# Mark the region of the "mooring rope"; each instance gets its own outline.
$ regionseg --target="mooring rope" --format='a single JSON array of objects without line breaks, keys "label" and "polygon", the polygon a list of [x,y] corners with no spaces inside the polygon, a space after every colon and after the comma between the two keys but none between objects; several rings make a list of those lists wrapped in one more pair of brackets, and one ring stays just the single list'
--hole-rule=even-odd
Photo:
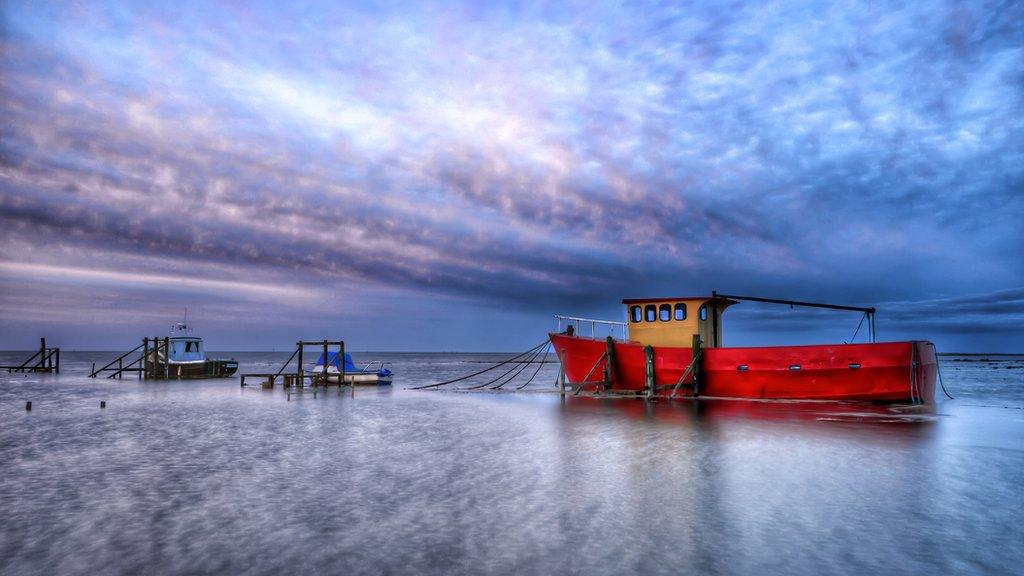
[{"label": "mooring rope", "polygon": [[935,352],[937,373],[941,389],[946,396],[950,399],[956,399],[950,394],[949,394],[944,385],[941,373],[941,366],[938,357],[938,353],[934,343],[928,342],[932,347],[934,352]]},{"label": "mooring rope", "polygon": [[532,356],[524,363],[523,363],[512,377],[497,385],[489,388],[495,390],[500,388],[506,384],[510,384],[514,380],[519,377],[520,374],[540,357],[543,353],[547,352],[548,346],[544,346]]},{"label": "mooring rope", "polygon": [[916,395],[916,383],[918,383],[918,346],[912,342],[910,344],[910,405],[915,406],[918,402],[918,395]]},{"label": "mooring rope", "polygon": [[[530,363],[537,353],[534,351],[534,355],[524,362],[520,361],[518,366],[514,364],[502,374],[488,381],[481,384],[460,388],[457,390],[476,390],[487,386],[501,380],[518,369],[520,370]],[[539,351],[541,347],[535,347],[533,350]],[[518,374],[514,374],[511,378],[515,378]]]},{"label": "mooring rope", "polygon": [[499,385],[490,388],[493,390],[501,389],[504,385],[508,384],[514,380],[528,367],[532,364],[542,351],[546,350],[546,346],[537,350],[526,362],[521,364],[515,373],[505,381],[498,384]]},{"label": "mooring rope", "polygon": [[491,384],[511,373],[513,371],[519,367],[514,364],[511,367],[497,377],[490,380],[481,384],[474,385],[463,388],[459,388],[458,390],[474,390],[482,388]]},{"label": "mooring rope", "polygon": [[[518,369],[522,370],[526,366],[531,363],[536,354],[542,348],[539,346],[530,350],[535,352],[533,354],[529,359],[524,362],[520,362],[518,366],[514,365],[507,370],[502,374],[484,383],[466,387],[458,390],[474,390],[482,388],[501,380]],[[512,376],[513,379],[518,373]]]},{"label": "mooring rope", "polygon": [[436,387],[454,383],[468,379],[490,371],[504,365],[514,361],[533,352],[537,349],[548,344],[547,340],[536,346],[532,347],[526,351],[489,367],[471,374],[457,378],[442,382],[409,388],[412,390],[416,390]]},{"label": "mooring rope", "polygon": [[536,377],[544,364],[544,356],[545,358],[550,348],[550,341],[549,345],[543,349],[543,355],[542,359],[540,360],[536,369],[532,376],[523,384],[517,387],[516,390],[520,390],[531,383]]}]

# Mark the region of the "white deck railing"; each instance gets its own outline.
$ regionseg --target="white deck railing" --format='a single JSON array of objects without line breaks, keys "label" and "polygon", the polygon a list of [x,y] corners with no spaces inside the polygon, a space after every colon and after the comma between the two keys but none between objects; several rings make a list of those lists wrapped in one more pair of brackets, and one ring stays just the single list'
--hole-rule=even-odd
[{"label": "white deck railing", "polygon": [[[609,335],[615,338],[615,333],[616,329],[621,329],[621,340],[627,340],[627,322],[593,319],[560,315],[555,314],[554,317],[557,321],[557,332],[564,332],[563,323],[566,329],[572,325],[576,336],[585,336],[581,328],[589,324],[591,329],[590,334],[591,338],[603,337]],[[602,330],[600,334],[597,329],[599,325],[603,328],[607,328],[607,334]]]}]

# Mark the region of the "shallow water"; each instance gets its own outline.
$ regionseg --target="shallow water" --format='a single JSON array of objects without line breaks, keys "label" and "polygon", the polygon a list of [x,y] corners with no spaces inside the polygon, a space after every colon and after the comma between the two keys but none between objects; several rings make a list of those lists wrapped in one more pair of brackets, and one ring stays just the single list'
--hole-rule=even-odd
[{"label": "shallow water", "polygon": [[[0,375],[0,574],[338,573],[345,574],[680,574],[799,574],[1022,573],[1024,549],[1024,357],[943,357],[942,376],[956,400],[941,402],[933,412],[913,407],[880,408],[867,404],[723,401],[645,403],[634,400],[566,399],[551,394],[557,365],[546,364],[527,394],[410,391],[405,388],[479,370],[489,355],[429,354],[356,354],[357,360],[389,359],[396,374],[395,388],[292,392],[239,386],[238,380],[147,382],[85,378],[91,362],[113,359],[110,353],[64,353],[62,375]],[[266,372],[287,358],[287,354],[237,354],[243,371]],[[24,353],[0,353],[2,364],[23,359]]]}]

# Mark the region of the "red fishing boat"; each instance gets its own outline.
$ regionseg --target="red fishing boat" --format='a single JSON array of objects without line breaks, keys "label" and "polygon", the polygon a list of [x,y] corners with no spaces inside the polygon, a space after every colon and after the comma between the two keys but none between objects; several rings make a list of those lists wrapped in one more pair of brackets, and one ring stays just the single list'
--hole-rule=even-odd
[{"label": "red fishing boat", "polygon": [[[713,292],[711,296],[637,299],[625,299],[628,323],[558,316],[560,330],[564,322],[567,330],[548,335],[560,362],[564,378],[579,390],[590,387],[598,391],[641,394],[648,396],[689,396],[760,399],[850,400],[886,402],[930,403],[934,401],[937,364],[934,346],[927,341],[875,342],[874,308],[815,303],[744,296],[727,296]],[[863,312],[868,328],[868,343],[758,347],[722,347],[722,315],[726,309],[742,300]],[[622,338],[597,338],[598,325],[622,330]],[[581,334],[589,323],[590,337]]]}]

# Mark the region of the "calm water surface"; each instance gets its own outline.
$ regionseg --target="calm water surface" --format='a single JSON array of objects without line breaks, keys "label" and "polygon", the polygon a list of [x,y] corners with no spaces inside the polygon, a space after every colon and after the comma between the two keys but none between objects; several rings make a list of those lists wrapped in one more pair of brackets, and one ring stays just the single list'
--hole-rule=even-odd
[{"label": "calm water surface", "polygon": [[[957,400],[941,402],[935,411],[841,403],[665,402],[571,398],[563,403],[551,393],[556,366],[546,364],[529,394],[420,392],[402,389],[471,372],[492,356],[444,354],[356,354],[357,360],[389,359],[397,376],[393,389],[294,393],[239,386],[237,379],[149,383],[85,378],[91,362],[112,359],[109,353],[65,353],[62,375],[0,375],[0,574],[277,574],[286,573],[389,574],[953,574],[1023,574],[1024,568],[1024,357],[944,357],[944,381]],[[288,354],[237,354],[244,371],[264,372],[278,365]],[[4,365],[24,358],[22,353],[0,353]]]}]

